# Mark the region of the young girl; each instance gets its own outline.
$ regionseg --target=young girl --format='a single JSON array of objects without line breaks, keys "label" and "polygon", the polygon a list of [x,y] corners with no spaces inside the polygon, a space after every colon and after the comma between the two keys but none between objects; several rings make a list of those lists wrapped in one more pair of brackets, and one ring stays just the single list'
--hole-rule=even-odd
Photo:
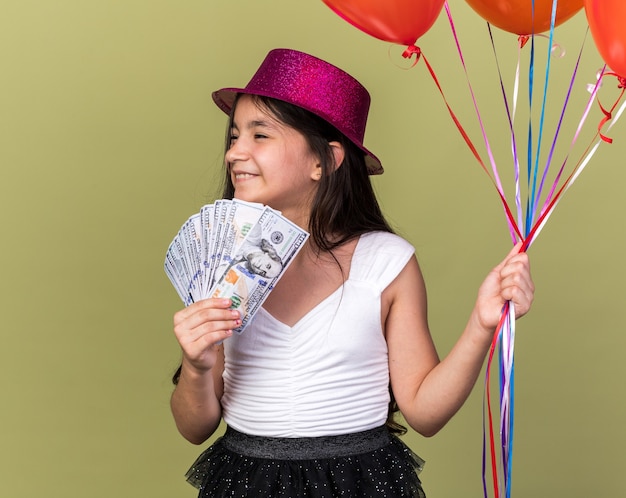
[{"label": "young girl", "polygon": [[512,300],[518,317],[529,311],[534,291],[527,254],[518,254],[518,245],[490,272],[481,287],[466,328],[445,360],[439,360],[428,327],[424,282],[411,244],[392,233],[379,208],[368,175],[382,173],[380,161],[362,144],[370,99],[366,90],[348,74],[319,59],[295,50],[271,50],[246,88],[225,88],[212,94],[217,105],[230,115],[225,158],[225,197],[261,203],[271,206],[312,234],[242,334],[231,333],[242,321],[228,299],[209,299],[194,303],[174,315],[174,331],[184,353],[170,405],[179,431],[188,440],[199,445],[212,435],[223,418],[227,426],[226,434],[200,456],[187,475],[203,497],[425,497],[417,475],[422,461],[395,435],[404,429],[393,421],[393,413],[398,407],[410,427],[427,437],[436,434],[465,402],[480,372],[505,301]]}]

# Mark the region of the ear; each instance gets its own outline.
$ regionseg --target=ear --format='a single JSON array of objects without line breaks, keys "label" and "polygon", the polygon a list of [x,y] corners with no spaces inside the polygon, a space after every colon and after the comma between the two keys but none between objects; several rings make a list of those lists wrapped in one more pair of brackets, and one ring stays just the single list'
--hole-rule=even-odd
[{"label": "ear", "polygon": [[318,181],[321,179],[322,175],[322,167],[320,163],[318,162],[317,161],[311,173],[311,179],[314,181]]},{"label": "ear", "polygon": [[334,168],[335,170],[341,166],[344,160],[345,156],[345,152],[344,148],[341,143],[335,141],[331,141],[333,142],[329,142],[329,146],[330,146],[333,154],[334,160]]},{"label": "ear", "polygon": [[[344,148],[340,142],[333,141],[328,143],[333,157],[333,171],[340,167],[344,160],[345,156],[345,152]],[[322,176],[322,165],[318,162],[315,166],[314,170],[311,175],[311,178],[316,181],[320,180]]]}]

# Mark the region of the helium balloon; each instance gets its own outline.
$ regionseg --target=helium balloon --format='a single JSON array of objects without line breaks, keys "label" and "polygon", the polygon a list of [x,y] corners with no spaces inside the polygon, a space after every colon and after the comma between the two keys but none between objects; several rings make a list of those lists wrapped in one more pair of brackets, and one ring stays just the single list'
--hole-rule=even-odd
[{"label": "helium balloon", "polygon": [[445,0],[323,0],[334,12],[357,28],[372,36],[381,40],[404,45],[413,45],[419,37],[431,28],[441,11]]},{"label": "helium balloon", "polygon": [[626,78],[626,2],[622,0],[584,0],[585,12],[594,41],[599,53],[610,68],[622,78]]},{"label": "helium balloon", "polygon": [[[534,0],[534,16],[532,0],[465,0],[481,17],[493,25],[506,31],[520,35],[528,35],[541,33],[550,30],[553,5],[553,0]],[[582,9],[584,0],[557,0],[555,26],[566,21]]]}]

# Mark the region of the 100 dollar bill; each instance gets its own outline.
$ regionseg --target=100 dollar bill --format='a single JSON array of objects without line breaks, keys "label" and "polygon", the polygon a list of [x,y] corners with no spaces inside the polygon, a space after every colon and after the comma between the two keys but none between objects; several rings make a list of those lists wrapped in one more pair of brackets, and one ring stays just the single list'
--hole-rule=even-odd
[{"label": "100 dollar bill", "polygon": [[241,311],[242,325],[234,331],[241,333],[267,297],[278,280],[308,238],[309,234],[271,208],[266,206],[256,225],[251,228],[211,292],[211,297],[219,297],[230,298],[233,303],[232,307]]}]

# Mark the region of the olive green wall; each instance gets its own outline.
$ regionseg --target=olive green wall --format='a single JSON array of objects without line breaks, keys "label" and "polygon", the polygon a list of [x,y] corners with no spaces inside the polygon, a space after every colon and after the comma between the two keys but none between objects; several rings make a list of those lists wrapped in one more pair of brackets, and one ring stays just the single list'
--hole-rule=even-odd
[{"label": "olive green wall", "polygon": [[[384,209],[399,230],[415,244],[429,289],[431,327],[441,354],[445,354],[461,330],[482,277],[508,250],[510,239],[495,189],[456,131],[422,61],[412,70],[399,69],[389,57],[389,44],[364,35],[334,14],[322,1],[74,0],[3,0],[0,18],[0,212],[2,231],[2,344],[0,348],[0,495],[4,497],[193,497],[194,492],[182,476],[200,450],[179,438],[169,413],[170,376],[180,356],[171,329],[171,316],[180,305],[161,268],[166,247],[184,220],[215,194],[225,119],[210,100],[210,89],[245,83],[266,52],[273,47],[290,47],[314,53],[352,72],[372,91],[373,102],[366,143],[383,160],[387,173],[374,181]],[[537,293],[533,313],[518,323],[514,496],[611,497],[621,495],[626,409],[621,380],[625,378],[623,308],[625,269],[622,190],[625,183],[626,123],[619,121],[611,133],[616,143],[601,147],[577,183],[568,191],[531,251]],[[422,477],[430,497],[481,496],[482,387],[480,382],[466,406],[440,434],[430,440],[412,434],[407,440],[428,462]],[[511,186],[506,125],[485,24],[460,0],[450,2],[474,86],[507,189]],[[419,42],[435,69],[450,103],[480,147],[480,136],[445,14]],[[557,41],[568,53],[552,61],[552,72],[560,82],[559,95],[548,100],[550,110],[544,148],[548,143],[586,24],[582,12],[557,31]],[[589,38],[569,125],[577,124],[586,82],[592,82],[601,63]],[[496,32],[496,43],[510,90],[516,52],[514,35]],[[595,105],[585,129],[592,132],[601,116]],[[545,41],[537,41],[538,51],[545,51]]]}]

